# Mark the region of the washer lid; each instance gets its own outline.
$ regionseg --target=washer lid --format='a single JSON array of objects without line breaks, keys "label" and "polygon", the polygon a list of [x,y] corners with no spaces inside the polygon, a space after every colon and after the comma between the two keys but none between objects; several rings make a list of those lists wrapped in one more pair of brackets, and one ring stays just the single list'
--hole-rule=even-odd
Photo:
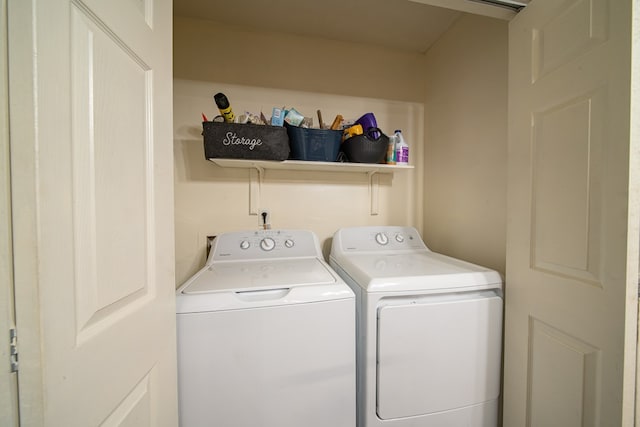
[{"label": "washer lid", "polygon": [[358,254],[354,253],[346,255],[332,255],[332,261],[360,286],[370,292],[385,292],[431,290],[439,289],[493,287],[500,287],[502,282],[500,275],[496,272],[487,268],[426,250],[420,251]]},{"label": "washer lid", "polygon": [[287,288],[298,286],[331,284],[336,283],[336,278],[324,263],[316,258],[302,258],[298,259],[257,261],[250,262],[242,261],[216,262],[203,269],[182,286],[182,294],[200,294],[232,291],[237,292]]}]

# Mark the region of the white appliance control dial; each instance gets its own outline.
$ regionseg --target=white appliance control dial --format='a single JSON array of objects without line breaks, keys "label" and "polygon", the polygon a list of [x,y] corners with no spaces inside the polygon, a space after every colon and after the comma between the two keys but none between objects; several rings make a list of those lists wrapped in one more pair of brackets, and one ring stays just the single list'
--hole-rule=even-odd
[{"label": "white appliance control dial", "polygon": [[396,234],[395,239],[397,242],[402,243],[403,243],[405,239],[403,235],[401,234]]},{"label": "white appliance control dial", "polygon": [[294,241],[290,239],[286,239],[284,243],[287,248],[292,248],[294,245]]},{"label": "white appliance control dial", "polygon": [[265,251],[270,251],[274,249],[275,247],[275,242],[272,238],[268,237],[264,237],[260,242],[260,247]]},{"label": "white appliance control dial", "polygon": [[376,234],[375,239],[378,244],[383,245],[387,245],[388,243],[388,238],[386,234],[380,232]]},{"label": "white appliance control dial", "polygon": [[242,242],[241,240],[240,247],[243,251],[244,250],[248,249],[250,247],[250,243],[246,240],[243,240]]}]

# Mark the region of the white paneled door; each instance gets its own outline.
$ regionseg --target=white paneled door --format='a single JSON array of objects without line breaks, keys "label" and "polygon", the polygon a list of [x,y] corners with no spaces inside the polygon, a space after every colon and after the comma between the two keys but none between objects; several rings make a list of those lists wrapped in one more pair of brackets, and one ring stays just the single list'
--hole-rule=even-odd
[{"label": "white paneled door", "polygon": [[631,135],[632,65],[631,60],[632,10],[639,2],[628,0],[535,0],[510,23],[508,218],[505,339],[504,425],[542,427],[612,426],[633,425],[637,315],[638,208],[638,181],[630,166],[638,143]]},{"label": "white paneled door", "polygon": [[177,426],[173,237],[172,82],[172,5],[170,0],[8,0],[11,157],[16,309],[20,357],[19,383],[21,424],[26,425],[63,426]]}]

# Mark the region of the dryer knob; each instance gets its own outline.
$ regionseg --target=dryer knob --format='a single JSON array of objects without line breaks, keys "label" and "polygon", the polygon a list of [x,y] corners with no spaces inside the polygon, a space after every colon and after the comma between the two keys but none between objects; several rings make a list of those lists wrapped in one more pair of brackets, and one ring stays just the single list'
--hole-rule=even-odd
[{"label": "dryer knob", "polygon": [[403,235],[399,234],[396,234],[395,238],[397,242],[402,243],[403,243],[405,239]]},{"label": "dryer knob", "polygon": [[294,241],[290,239],[286,239],[284,243],[287,248],[292,248],[294,245]]},{"label": "dryer knob", "polygon": [[263,239],[262,239],[260,243],[260,247],[265,251],[270,251],[274,249],[275,247],[275,241],[271,238],[267,237]]},{"label": "dryer knob", "polygon": [[383,233],[377,233],[375,237],[376,242],[381,245],[387,245],[388,243],[388,237]]},{"label": "dryer knob", "polygon": [[244,250],[248,249],[250,247],[250,243],[248,241],[244,240],[240,243],[240,248]]}]

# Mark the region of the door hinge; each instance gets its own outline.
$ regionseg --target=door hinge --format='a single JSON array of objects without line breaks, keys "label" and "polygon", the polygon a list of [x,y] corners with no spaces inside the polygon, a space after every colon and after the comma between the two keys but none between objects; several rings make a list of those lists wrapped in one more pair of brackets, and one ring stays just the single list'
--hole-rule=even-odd
[{"label": "door hinge", "polygon": [[11,328],[10,331],[10,368],[11,372],[18,372],[19,367],[18,366],[18,359],[17,336],[17,331],[15,328]]}]

